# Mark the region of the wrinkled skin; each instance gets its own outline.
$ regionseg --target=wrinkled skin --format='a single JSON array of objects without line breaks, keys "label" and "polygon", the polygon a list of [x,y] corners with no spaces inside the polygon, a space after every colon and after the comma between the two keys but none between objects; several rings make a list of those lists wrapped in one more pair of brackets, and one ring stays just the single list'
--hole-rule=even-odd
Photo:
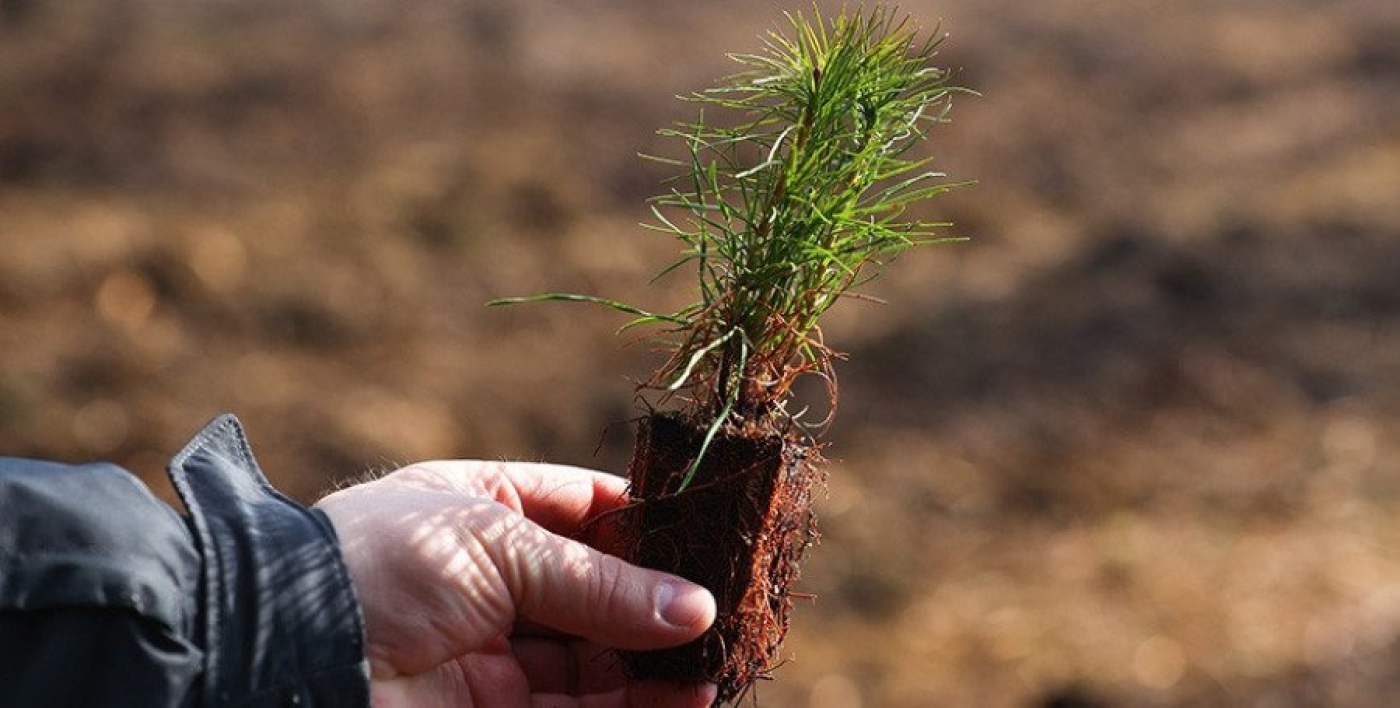
[{"label": "wrinkled skin", "polygon": [[555,708],[564,706],[698,708],[713,702],[715,687],[627,681],[610,649],[644,650],[677,645],[699,636],[715,620],[714,600],[706,590],[674,576],[630,565],[608,553],[607,523],[588,523],[626,504],[624,481],[608,474],[553,465],[456,461],[415,464],[368,483],[335,492],[316,505],[332,520],[365,618],[374,705],[380,708],[446,706]]}]

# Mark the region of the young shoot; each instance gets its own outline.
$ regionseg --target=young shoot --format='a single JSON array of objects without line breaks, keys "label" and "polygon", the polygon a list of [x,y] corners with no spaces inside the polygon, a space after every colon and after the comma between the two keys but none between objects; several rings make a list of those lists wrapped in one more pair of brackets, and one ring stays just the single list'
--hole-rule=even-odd
[{"label": "young shoot", "polygon": [[829,18],[789,13],[787,32],[771,31],[757,53],[732,56],[743,67],[719,86],[685,98],[702,105],[697,121],[660,132],[685,146],[685,158],[661,161],[680,168],[667,193],[652,199],[653,228],[682,242],[682,258],[662,272],[693,270],[698,280],[696,303],[664,315],[600,298],[572,295],[548,295],[508,300],[580,300],[602,304],[635,316],[628,326],[648,324],[660,326],[671,352],[647,386],[686,400],[690,417],[713,435],[724,424],[772,425],[789,416],[784,406],[795,380],[809,373],[825,378],[835,407],[833,352],[823,344],[818,319],[835,303],[872,278],[880,265],[907,248],[952,240],[936,236],[943,224],[907,218],[910,205],[957,187],[928,166],[928,159],[907,156],[931,125],[945,121],[955,89],[948,85],[948,72],[930,64],[941,37],[920,40],[909,19],[884,6]]}]

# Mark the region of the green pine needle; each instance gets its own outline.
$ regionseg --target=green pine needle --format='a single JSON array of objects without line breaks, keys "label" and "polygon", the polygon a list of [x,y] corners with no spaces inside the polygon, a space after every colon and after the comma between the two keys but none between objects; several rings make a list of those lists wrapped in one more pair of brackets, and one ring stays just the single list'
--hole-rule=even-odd
[{"label": "green pine needle", "polygon": [[919,40],[909,19],[884,6],[823,19],[819,12],[787,15],[789,32],[769,32],[759,53],[731,56],[743,68],[718,87],[686,97],[702,106],[697,122],[659,131],[686,146],[684,160],[652,158],[685,171],[670,181],[670,191],[650,201],[656,223],[647,225],[682,242],[683,257],[662,273],[693,267],[699,301],[672,314],[658,314],[603,298],[555,294],[496,302],[563,300],[596,303],[637,317],[628,325],[659,324],[670,338],[671,355],[648,386],[684,396],[695,421],[709,425],[710,436],[725,423],[765,422],[782,413],[794,380],[808,373],[826,378],[834,396],[833,353],[823,344],[817,321],[831,306],[873,277],[880,266],[906,249],[955,240],[936,235],[947,224],[905,219],[910,206],[960,186],[928,167],[928,159],[906,157],[931,126],[946,121],[955,89],[947,84],[949,73],[930,64],[942,37]]}]

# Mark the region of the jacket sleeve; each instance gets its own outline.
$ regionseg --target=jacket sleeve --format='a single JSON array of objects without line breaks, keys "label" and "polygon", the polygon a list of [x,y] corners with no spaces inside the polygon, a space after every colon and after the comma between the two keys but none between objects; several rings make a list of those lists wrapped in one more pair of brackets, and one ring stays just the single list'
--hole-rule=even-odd
[{"label": "jacket sleeve", "polygon": [[0,703],[39,706],[113,705],[112,696],[149,697],[153,706],[181,705],[197,683],[205,656],[192,635],[198,587],[199,558],[178,515],[152,497],[134,477],[111,465],[68,466],[0,457],[0,697]]},{"label": "jacket sleeve", "polygon": [[368,686],[361,616],[329,522],[318,511],[306,509],[274,491],[257,468],[237,420],[226,415],[209,424],[170,464],[170,475],[190,514],[182,519],[129,474],[111,465],[70,466],[0,457],[0,696],[16,705],[77,706],[367,706]]}]

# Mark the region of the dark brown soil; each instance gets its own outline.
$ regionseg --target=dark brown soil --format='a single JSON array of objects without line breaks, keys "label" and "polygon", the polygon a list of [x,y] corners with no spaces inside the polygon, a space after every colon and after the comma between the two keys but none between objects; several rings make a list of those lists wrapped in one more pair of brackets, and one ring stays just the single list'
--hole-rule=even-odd
[{"label": "dark brown soil", "polygon": [[624,663],[635,677],[686,682],[712,681],[719,685],[719,703],[742,696],[756,680],[769,676],[789,627],[790,589],[799,572],[800,561],[817,536],[810,494],[821,478],[819,456],[813,448],[792,437],[774,433],[721,432],[713,442],[691,479],[685,480],[691,463],[699,453],[706,431],[673,415],[659,414],[642,419],[630,471],[635,506],[622,525],[632,562],[675,573],[704,585],[715,594],[719,617],[710,631],[692,643],[674,649],[623,654]]}]

